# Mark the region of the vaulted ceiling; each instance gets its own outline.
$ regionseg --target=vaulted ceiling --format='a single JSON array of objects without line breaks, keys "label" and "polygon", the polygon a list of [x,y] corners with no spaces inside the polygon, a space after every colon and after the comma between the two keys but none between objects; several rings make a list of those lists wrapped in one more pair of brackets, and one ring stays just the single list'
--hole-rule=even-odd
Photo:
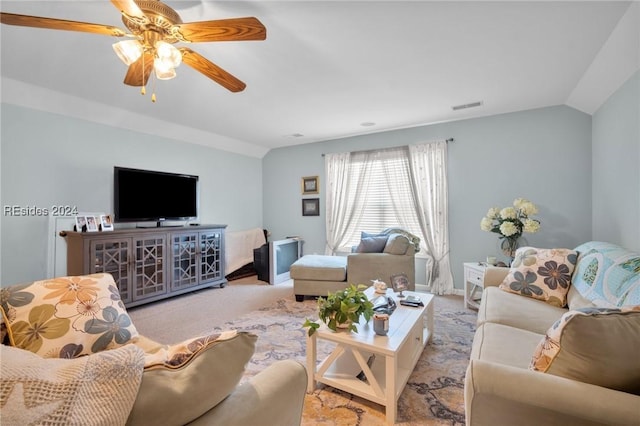
[{"label": "vaulted ceiling", "polygon": [[[150,82],[144,97],[137,88],[122,84],[126,69],[110,47],[117,39],[102,35],[1,25],[1,47],[2,101],[38,108],[144,132],[153,132],[173,138],[259,156],[272,148],[440,122],[563,104],[591,113],[609,94],[598,87],[598,79],[594,77],[594,62],[611,37],[625,37],[616,33],[632,2],[612,1],[515,1],[511,2],[407,1],[166,1],[186,22],[255,16],[268,28],[266,41],[195,43],[189,46],[248,84],[244,92],[232,93],[185,65],[178,68],[175,80]],[[124,29],[119,11],[108,1],[2,1],[1,11],[112,25]],[[482,102],[480,107],[453,110],[453,106]],[[156,92],[157,102],[150,101],[150,91]]]}]

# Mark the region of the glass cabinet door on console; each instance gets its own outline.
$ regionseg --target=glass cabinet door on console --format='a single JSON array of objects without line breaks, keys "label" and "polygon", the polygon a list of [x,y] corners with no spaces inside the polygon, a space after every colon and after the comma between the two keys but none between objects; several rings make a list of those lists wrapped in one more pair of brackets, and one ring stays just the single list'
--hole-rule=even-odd
[{"label": "glass cabinet door on console", "polygon": [[193,286],[198,285],[198,266],[197,262],[198,244],[198,233],[174,233],[172,236],[172,274],[171,289],[174,291]]},{"label": "glass cabinet door on console", "polygon": [[89,257],[90,261],[88,273],[108,273],[112,275],[118,287],[122,301],[126,304],[133,300],[131,288],[131,274],[129,269],[131,240],[129,237],[124,239],[114,239],[92,240],[90,243],[90,250]]},{"label": "glass cabinet door on console", "polygon": [[223,278],[224,274],[223,270],[224,266],[222,259],[222,232],[202,232],[200,235],[200,279],[201,283],[218,280]]},{"label": "glass cabinet door on console", "polygon": [[172,234],[172,275],[171,290],[174,291],[208,283],[223,280],[224,276],[223,233],[220,229],[200,232],[180,233],[176,232]]},{"label": "glass cabinet door on console", "polygon": [[144,238],[133,238],[134,249],[133,266],[132,270],[133,276],[134,301],[161,295],[167,293],[168,289],[165,270],[166,259],[165,258],[166,235],[155,235]]}]

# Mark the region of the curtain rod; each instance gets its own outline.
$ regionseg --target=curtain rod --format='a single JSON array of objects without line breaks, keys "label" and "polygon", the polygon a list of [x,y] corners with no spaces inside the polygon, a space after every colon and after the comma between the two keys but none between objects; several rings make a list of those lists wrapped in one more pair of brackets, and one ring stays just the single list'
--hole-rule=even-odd
[{"label": "curtain rod", "polygon": [[[455,141],[455,139],[453,138],[449,138],[444,140],[446,141],[444,142],[451,143]],[[327,154],[323,153],[322,152],[321,157],[323,157]],[[389,149],[387,148],[382,148],[385,149]],[[372,150],[370,151],[374,151],[376,150]],[[391,148],[393,148],[392,146]]]}]

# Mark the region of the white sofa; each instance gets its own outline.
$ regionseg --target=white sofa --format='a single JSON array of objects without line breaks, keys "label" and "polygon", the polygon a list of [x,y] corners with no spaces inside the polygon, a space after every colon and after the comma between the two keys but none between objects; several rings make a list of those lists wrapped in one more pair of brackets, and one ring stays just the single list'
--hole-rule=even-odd
[{"label": "white sofa", "polygon": [[507,268],[487,268],[484,279],[484,290],[478,314],[477,328],[465,380],[465,408],[467,425],[577,425],[640,425],[640,311],[617,312],[618,308],[629,310],[640,303],[640,255],[610,244],[591,242],[577,247],[578,257],[567,295],[567,307],[561,307],[503,290],[499,286],[511,271]]}]

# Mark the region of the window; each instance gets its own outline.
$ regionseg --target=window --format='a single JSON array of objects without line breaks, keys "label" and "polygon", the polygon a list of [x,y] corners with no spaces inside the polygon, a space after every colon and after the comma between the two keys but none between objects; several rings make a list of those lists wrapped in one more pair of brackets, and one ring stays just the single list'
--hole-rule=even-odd
[{"label": "window", "polygon": [[362,186],[353,185],[349,187],[349,200],[356,200],[357,191],[363,191],[359,214],[349,223],[344,241],[338,251],[350,251],[352,246],[357,246],[360,240],[361,231],[375,233],[390,227],[400,227],[420,237],[424,241],[415,209],[410,189],[409,176],[409,164],[405,149],[391,149],[363,155],[354,154],[346,178],[350,181],[357,181],[361,175],[365,178]]},{"label": "window", "polygon": [[326,225],[327,255],[351,251],[351,247],[359,243],[361,231],[376,232],[389,227],[399,227],[421,237],[421,248],[418,255],[426,257],[426,283],[429,289],[436,294],[451,294],[454,290],[449,261],[447,174],[447,141],[442,141],[374,151],[331,154],[325,155],[326,181]]}]

